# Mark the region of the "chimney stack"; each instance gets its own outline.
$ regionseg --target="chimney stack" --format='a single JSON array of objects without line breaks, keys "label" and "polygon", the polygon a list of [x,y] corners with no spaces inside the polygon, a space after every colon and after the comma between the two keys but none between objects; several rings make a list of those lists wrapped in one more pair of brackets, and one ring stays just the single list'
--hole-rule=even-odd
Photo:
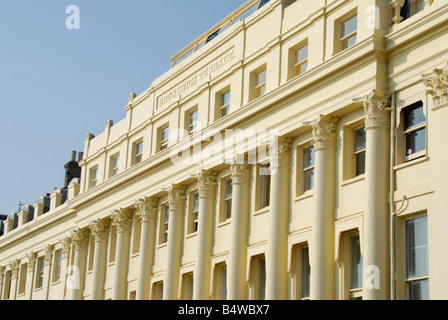
[{"label": "chimney stack", "polygon": [[[65,181],[64,188],[68,188],[68,186],[72,179],[81,177],[81,169],[78,163],[81,159],[82,161],[83,153],[81,152],[77,153],[76,151],[71,151],[70,157],[70,161],[64,166],[65,170]],[[76,162],[76,157],[78,154],[78,161],[77,160]]]}]

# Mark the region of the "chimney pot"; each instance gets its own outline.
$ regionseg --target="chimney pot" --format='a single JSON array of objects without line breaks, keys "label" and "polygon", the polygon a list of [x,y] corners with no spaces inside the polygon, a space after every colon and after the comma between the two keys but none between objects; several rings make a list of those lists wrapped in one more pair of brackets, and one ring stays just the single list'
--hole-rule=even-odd
[{"label": "chimney pot", "polygon": [[78,162],[82,160],[83,158],[83,152],[79,152],[78,155]]},{"label": "chimney pot", "polygon": [[70,161],[76,161],[76,151],[71,151],[71,154]]}]

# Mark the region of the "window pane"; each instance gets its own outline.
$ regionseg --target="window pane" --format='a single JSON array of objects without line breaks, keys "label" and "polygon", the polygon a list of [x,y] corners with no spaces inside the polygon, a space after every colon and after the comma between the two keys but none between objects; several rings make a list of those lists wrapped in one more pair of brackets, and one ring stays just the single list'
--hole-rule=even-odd
[{"label": "window pane", "polygon": [[256,77],[256,86],[260,85],[266,82],[266,70],[263,70],[263,71],[257,74]]},{"label": "window pane", "polygon": [[406,260],[407,278],[413,278],[417,277],[428,276],[429,272],[428,267],[428,245],[427,222],[427,217],[421,217],[406,222],[406,251],[407,255]]},{"label": "window pane", "polygon": [[357,30],[357,15],[354,15],[354,16],[348,19],[341,23],[341,38],[342,38],[346,36]]},{"label": "window pane", "polygon": [[342,50],[344,50],[350,47],[355,44],[356,44],[357,36],[355,35],[346,39],[342,42]]},{"label": "window pane", "polygon": [[406,155],[408,156],[426,149],[426,128],[424,128],[410,133],[406,135]]},{"label": "window pane", "polygon": [[366,134],[364,127],[354,131],[354,152],[356,152],[362,150],[366,148]]},{"label": "window pane", "polygon": [[360,175],[365,174],[365,167],[366,153],[364,152],[360,153],[355,155],[355,176],[359,176]]},{"label": "window pane", "polygon": [[300,66],[300,73],[302,73],[306,72],[308,67],[308,63],[306,62],[304,63]]},{"label": "window pane", "polygon": [[362,288],[362,279],[363,279],[362,275],[363,261],[360,249],[360,240],[359,235],[350,237],[350,289]]},{"label": "window pane", "polygon": [[221,110],[221,116],[224,117],[228,115],[229,113],[229,107],[227,107],[222,109]]},{"label": "window pane", "polygon": [[195,193],[194,195],[193,204],[193,212],[195,212],[199,210],[199,193]]},{"label": "window pane", "polygon": [[167,128],[162,129],[161,134],[161,141],[163,141],[168,140],[169,134],[169,127],[165,127]]},{"label": "window pane", "polygon": [[230,91],[228,91],[222,94],[221,95],[221,107],[222,107],[230,103]]},{"label": "window pane", "polygon": [[418,125],[424,124],[426,120],[426,118],[423,112],[423,106],[422,102],[419,102],[415,104],[406,108],[404,112],[404,128],[406,132],[408,129]]},{"label": "window pane", "polygon": [[194,47],[192,48],[187,52],[175,60],[175,61],[173,65],[173,67],[175,66],[184,60],[191,55],[194,51]]},{"label": "window pane", "polygon": [[258,2],[251,7],[245,11],[235,18],[234,22],[237,22],[241,20],[245,19],[257,10],[258,4]]},{"label": "window pane", "polygon": [[262,7],[269,2],[271,0],[261,0],[260,3],[259,9],[260,8]]},{"label": "window pane", "polygon": [[226,199],[232,197],[232,179],[227,179],[226,182],[225,197]]},{"label": "window pane", "polygon": [[307,246],[306,248],[302,248],[301,253],[301,260],[302,258],[301,265],[301,298],[306,298],[310,296],[310,274],[309,253],[309,249]]},{"label": "window pane", "polygon": [[225,218],[227,219],[231,218],[232,202],[231,198],[230,200],[225,201]]},{"label": "window pane", "polygon": [[425,279],[423,280],[413,281],[408,283],[409,287],[409,300],[429,300],[429,279]]},{"label": "window pane", "polygon": [[305,149],[303,149],[303,168],[308,168],[314,166],[314,160],[315,162],[314,155],[314,147],[309,147]]},{"label": "window pane", "polygon": [[264,258],[259,260],[259,286],[258,299],[260,300],[264,300],[265,298],[265,289],[266,277],[265,264],[265,260]]},{"label": "window pane", "polygon": [[296,64],[304,60],[308,59],[308,46],[305,46],[296,51]]},{"label": "window pane", "polygon": [[303,192],[305,192],[314,188],[314,169],[310,170],[308,170],[303,173]]}]

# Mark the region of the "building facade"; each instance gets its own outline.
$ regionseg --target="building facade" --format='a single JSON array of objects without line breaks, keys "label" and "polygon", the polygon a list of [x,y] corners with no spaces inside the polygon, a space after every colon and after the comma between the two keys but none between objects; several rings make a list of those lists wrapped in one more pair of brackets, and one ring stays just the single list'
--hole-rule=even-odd
[{"label": "building facade", "polygon": [[322,300],[363,299],[369,300],[448,299],[447,255],[444,246],[448,241],[444,198],[448,191],[448,167],[445,163],[445,122],[448,118],[448,2],[441,0],[270,0],[249,0],[173,57],[171,69],[154,81],[143,94],[130,93],[126,118],[116,124],[107,120],[105,131],[97,136],[87,133],[82,157],[78,157],[79,177],[70,178],[65,189],[58,189],[7,218],[0,241],[0,298],[4,300],[53,299],[132,300],[309,299]]}]

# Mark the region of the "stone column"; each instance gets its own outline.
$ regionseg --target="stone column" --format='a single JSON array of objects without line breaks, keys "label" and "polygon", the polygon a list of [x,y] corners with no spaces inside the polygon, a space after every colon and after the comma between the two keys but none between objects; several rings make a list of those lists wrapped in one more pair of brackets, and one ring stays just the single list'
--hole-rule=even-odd
[{"label": "stone column", "polygon": [[198,249],[196,263],[194,273],[194,283],[193,300],[210,300],[211,263],[210,259],[212,254],[213,238],[214,207],[215,193],[217,184],[216,180],[217,172],[210,172],[202,171],[199,175],[198,179],[199,197],[198,237]]},{"label": "stone column", "polygon": [[310,261],[311,271],[310,298],[313,300],[330,300],[334,299],[334,290],[335,286],[334,281],[334,212],[335,190],[335,166],[336,132],[338,119],[320,115],[321,116],[312,123],[313,131],[313,139],[315,156],[314,195],[315,208],[312,217],[312,232],[310,247]]},{"label": "stone column", "polygon": [[62,299],[66,300],[67,290],[67,273],[69,265],[70,255],[71,242],[71,238],[72,237],[68,236],[64,238],[63,238],[59,241],[62,246],[61,267],[61,282],[63,286],[63,294]]},{"label": "stone column", "polygon": [[93,235],[95,244],[94,253],[93,278],[92,295],[91,300],[104,300],[104,288],[106,276],[107,258],[107,241],[110,223],[111,219],[105,218],[107,219],[96,219],[90,224],[90,228]]},{"label": "stone column", "polygon": [[247,288],[246,280],[247,248],[249,208],[250,186],[250,167],[245,160],[242,164],[237,161],[231,166],[232,186],[232,196],[230,246],[227,281],[228,283],[228,300],[245,300]]},{"label": "stone column", "polygon": [[270,211],[268,215],[268,236],[266,256],[266,300],[272,300],[276,299],[283,300],[288,299],[288,274],[287,270],[288,242],[287,236],[288,232],[289,209],[290,197],[290,161],[291,139],[280,138],[277,144],[270,146],[271,157],[270,168],[271,172],[270,201]]},{"label": "stone column", "polygon": [[132,222],[132,210],[126,209],[120,209],[115,211],[113,218],[117,233],[117,249],[115,265],[115,274],[113,290],[113,300],[126,300],[127,296],[127,280],[129,259],[130,247],[130,230]]},{"label": "stone column", "polygon": [[53,245],[49,245],[45,247],[45,256],[44,260],[45,264],[44,275],[44,283],[43,281],[44,289],[43,287],[45,297],[48,301],[49,290],[51,279],[52,268],[53,258],[54,247]]},{"label": "stone column", "polygon": [[[390,250],[389,233],[390,220],[388,203],[389,185],[390,150],[390,107],[389,97],[384,98],[366,97],[364,104],[366,116],[365,120],[366,140],[366,164],[365,179],[366,183],[363,242],[363,300],[382,300],[390,298],[390,261],[389,256]],[[371,274],[373,281],[380,283],[373,283],[367,279]]]},{"label": "stone column", "polygon": [[156,241],[155,242],[157,212],[158,198],[152,198],[148,201],[144,199],[138,200],[136,204],[137,214],[141,221],[140,255],[138,274],[138,284],[136,296],[137,300],[149,300],[150,284],[150,279],[154,262],[154,257]]},{"label": "stone column", "polygon": [[183,222],[185,193],[185,188],[173,186],[168,190],[169,208],[169,221],[168,230],[167,253],[166,271],[163,290],[163,300],[174,300],[178,298],[179,274],[179,270],[181,262],[183,232]]},{"label": "stone column", "polygon": [[27,275],[25,287],[25,293],[28,300],[32,300],[32,296],[34,288],[34,283],[35,269],[37,258],[37,256],[35,252],[26,255],[28,261],[27,268]]},{"label": "stone column", "polygon": [[0,300],[3,300],[4,288],[4,280],[5,272],[5,268],[4,266],[0,266]]},{"label": "stone column", "polygon": [[20,267],[20,261],[21,260],[17,259],[10,262],[11,272],[11,280],[10,287],[9,300],[16,300],[17,290],[18,278]]},{"label": "stone column", "polygon": [[89,236],[90,230],[86,228],[86,229],[78,229],[73,230],[71,234],[71,238],[74,245],[74,265],[71,271],[72,272],[70,286],[69,284],[69,289],[71,289],[71,296],[72,300],[82,300],[85,284],[86,273],[87,253],[87,249],[89,241]]}]

